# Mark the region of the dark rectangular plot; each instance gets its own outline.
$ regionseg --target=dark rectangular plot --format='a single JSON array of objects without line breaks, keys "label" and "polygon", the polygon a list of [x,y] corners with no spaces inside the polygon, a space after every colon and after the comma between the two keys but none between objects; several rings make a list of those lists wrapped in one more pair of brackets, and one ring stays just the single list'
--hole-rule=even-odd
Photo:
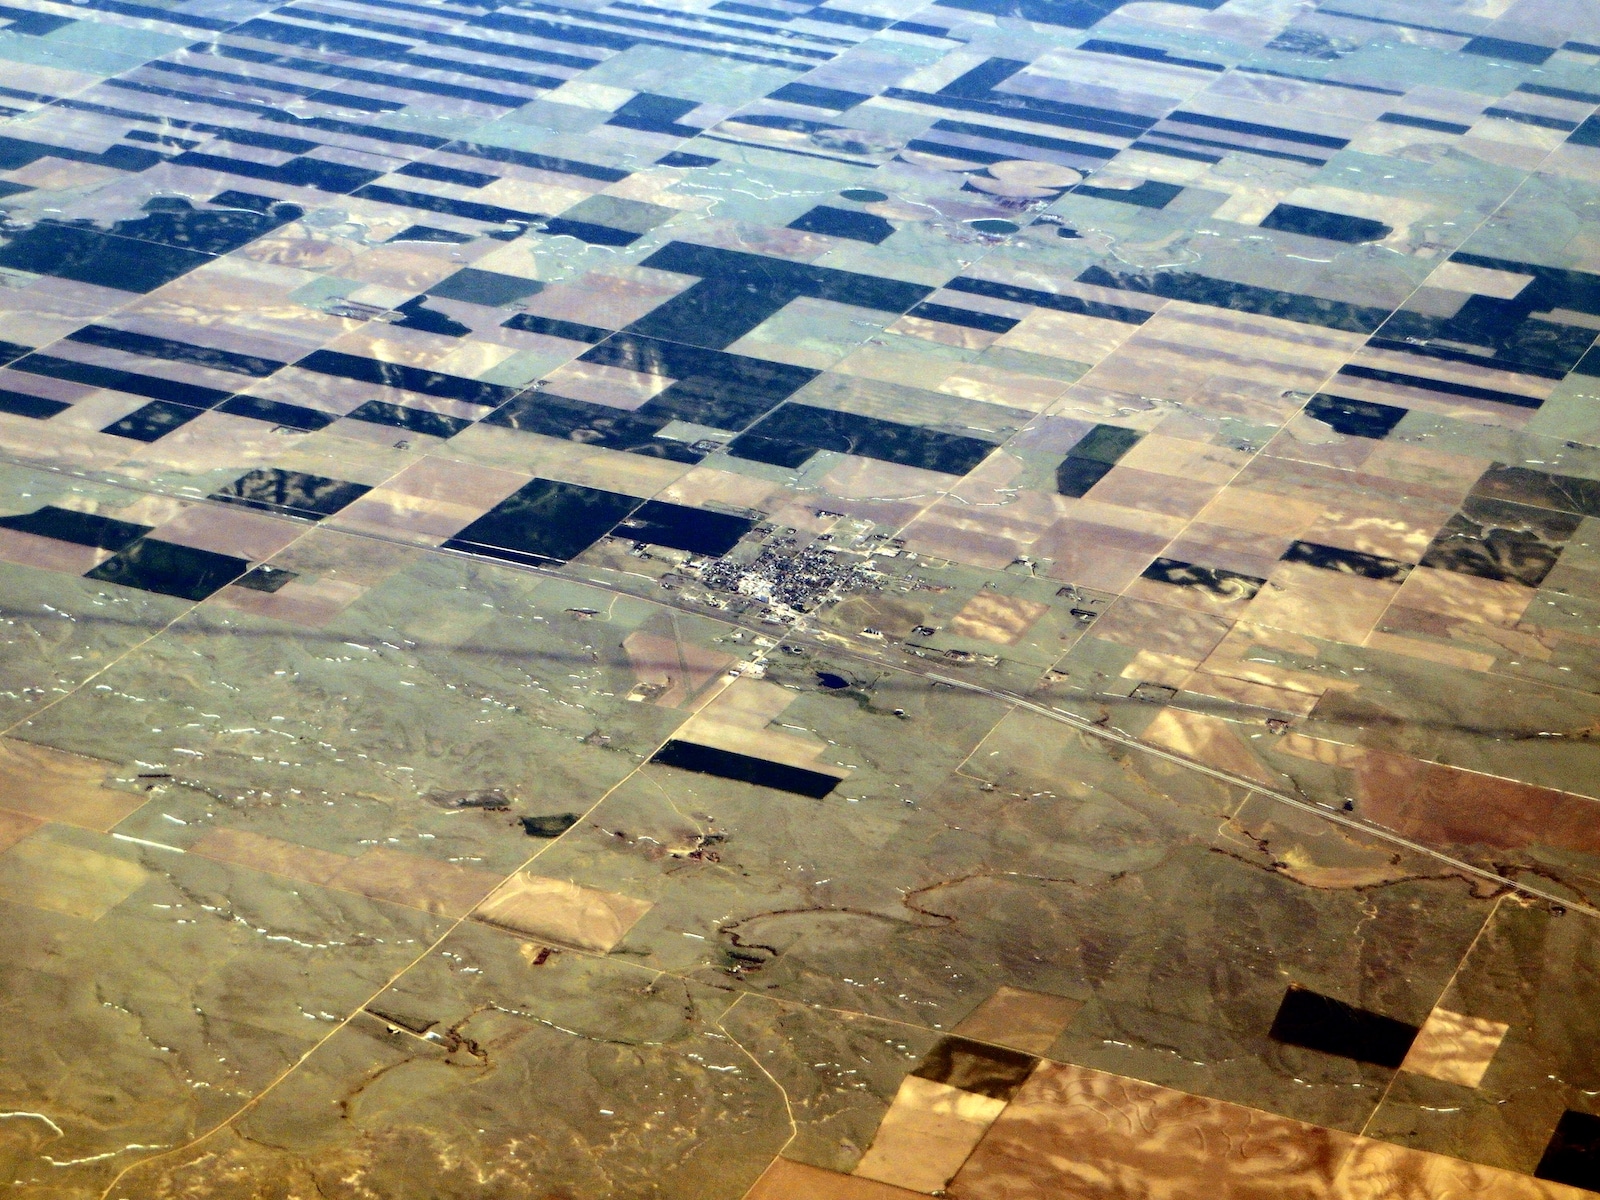
[{"label": "dark rectangular plot", "polygon": [[1400,407],[1359,400],[1318,392],[1305,408],[1306,415],[1328,425],[1340,434],[1377,440],[1386,437],[1404,417],[1409,410]]},{"label": "dark rectangular plot", "polygon": [[924,302],[909,311],[908,316],[955,326],[1003,334],[1018,325],[1017,319],[944,305]]},{"label": "dark rectangular plot", "polygon": [[805,295],[883,311],[903,312],[934,289],[925,286],[861,273],[794,262],[747,252],[673,242],[651,255],[644,263],[659,269],[703,276],[737,272],[753,277],[764,273]]},{"label": "dark rectangular plot", "polygon": [[1393,232],[1392,227],[1379,221],[1293,205],[1280,203],[1260,223],[1260,227],[1329,240],[1355,244],[1380,240]]},{"label": "dark rectangular plot", "polygon": [[0,413],[4,413],[36,419],[47,419],[71,407],[69,404],[6,389],[0,389]]},{"label": "dark rectangular plot", "polygon": [[1101,39],[1091,38],[1080,44],[1076,49],[1098,53],[1102,53],[1174,66],[1218,72],[1223,72],[1228,68],[1224,65],[1208,61],[1174,56],[1164,49]]},{"label": "dark rectangular plot", "polygon": [[[521,101],[519,97],[510,96],[503,92],[418,78],[415,74],[375,71],[344,64],[334,64],[285,55],[271,54],[243,47],[211,44],[206,47],[206,52],[220,58],[277,66],[301,72],[346,80],[370,83],[402,90],[509,107]],[[564,81],[551,77],[469,63],[460,63],[456,69],[460,74],[534,87],[555,87]],[[420,69],[431,65],[426,57],[412,55],[409,61]]]},{"label": "dark rectangular plot", "polygon": [[[1593,338],[1594,330],[1519,316],[1525,304],[1474,295],[1467,300],[1454,318],[1442,319],[1405,311],[1397,312],[1367,346],[1437,360],[1483,366],[1560,381],[1581,361]],[[1492,355],[1434,343],[1433,338],[1494,347]],[[1481,320],[1475,318],[1491,305],[1501,310]]]},{"label": "dark rectangular plot", "polygon": [[910,89],[888,88],[882,93],[886,98],[910,101],[949,109],[1024,120],[1034,123],[1136,139],[1154,124],[1156,120],[1137,114],[1119,114],[1084,106],[1060,104],[1012,93],[980,97],[967,97],[946,92],[928,93]]},{"label": "dark rectangular plot", "polygon": [[892,22],[887,19],[849,11],[819,7],[804,15],[807,20],[820,21],[873,31],[886,29]]},{"label": "dark rectangular plot", "polygon": [[370,486],[301,472],[272,468],[251,470],[223,488],[211,494],[210,499],[316,520],[336,513],[371,490]]},{"label": "dark rectangular plot", "polygon": [[153,151],[116,143],[105,151],[98,153],[45,143],[39,143],[0,135],[0,169],[12,169],[24,166],[45,157],[104,166],[119,170],[136,172],[146,170],[163,161],[162,156]]},{"label": "dark rectangular plot", "polygon": [[1600,1117],[1571,1109],[1564,1111],[1533,1175],[1537,1178],[1592,1191],[1600,1191]]},{"label": "dark rectangular plot", "polygon": [[1541,407],[1543,402],[1540,398],[1391,371],[1350,364],[1340,368],[1339,374],[1347,377],[1364,379],[1466,398],[1483,400],[1535,409]]},{"label": "dark rectangular plot", "polygon": [[1163,209],[1183,191],[1181,186],[1157,181],[1145,180],[1132,189],[1101,188],[1081,184],[1072,190],[1071,195],[1088,197],[1155,209]]},{"label": "dark rectangular plot", "polygon": [[1600,480],[1551,473],[1494,462],[1472,488],[1472,495],[1591,517],[1600,517]]},{"label": "dark rectangular plot", "polygon": [[382,39],[361,37],[331,30],[254,18],[230,29],[231,36],[269,41],[332,54],[393,61],[404,58],[410,47],[403,43]]},{"label": "dark rectangular plot", "polygon": [[[427,31],[426,40],[429,46],[443,46],[466,50],[473,54],[516,59],[523,62],[569,67],[582,71],[597,65],[599,60],[548,49],[508,43],[503,38],[495,41],[446,34],[435,28]],[[525,71],[467,61],[460,57],[436,57],[422,53],[424,46],[402,46],[400,60],[407,67],[435,70],[533,87],[552,88],[565,81],[557,77],[533,75]],[[397,34],[406,37],[418,37],[416,29],[402,25],[333,14],[323,11],[316,15],[317,21]]]},{"label": "dark rectangular plot", "polygon": [[70,341],[112,349],[127,353],[169,361],[188,363],[216,370],[260,378],[268,376],[288,364],[277,361],[184,342],[127,331],[103,325],[88,325],[67,335]]},{"label": "dark rectangular plot", "polygon": [[1077,276],[1077,282],[1162,296],[1173,299],[1359,333],[1373,333],[1389,315],[1388,310],[1226,281],[1186,272],[1114,273],[1094,265]]},{"label": "dark rectangular plot", "polygon": [[1462,502],[1458,515],[1467,518],[1488,530],[1514,530],[1525,531],[1554,546],[1560,546],[1572,538],[1584,519],[1582,514],[1470,493]]},{"label": "dark rectangular plot", "polygon": [[1593,147],[1600,147],[1600,116],[1590,116],[1583,121],[1574,132],[1569,135],[1566,141],[1571,144]]},{"label": "dark rectangular plot", "polygon": [[787,227],[791,229],[859,241],[875,245],[884,241],[895,232],[895,227],[883,218],[872,214],[825,205],[819,205],[791,221]]},{"label": "dark rectangular plot", "polygon": [[46,144],[0,135],[0,170],[14,170],[30,165],[43,157],[50,156],[55,147]]},{"label": "dark rectangular plot", "polygon": [[474,201],[469,201],[377,185],[367,185],[352,193],[356,198],[391,204],[401,207],[433,212],[491,224],[504,224],[513,222],[532,223],[540,219],[540,214],[526,212]]},{"label": "dark rectangular plot", "polygon": [[569,340],[595,344],[605,341],[614,331],[583,324],[525,313],[518,313],[502,323],[502,327]]},{"label": "dark rectangular plot", "polygon": [[[1223,150],[1230,153],[1237,153],[1283,161],[1289,161],[1318,167],[1326,165],[1326,158],[1303,155],[1209,138],[1178,134],[1165,130],[1151,130],[1146,138],[1158,138]],[[1140,143],[1145,148],[1152,143],[1145,141]]]},{"label": "dark rectangular plot", "polygon": [[473,268],[466,266],[428,288],[428,295],[492,307],[503,307],[543,290],[544,284],[536,280]]},{"label": "dark rectangular plot", "polygon": [[620,331],[584,355],[580,361],[680,379],[706,376],[773,395],[786,396],[821,374],[819,370],[735,354],[721,350],[677,343]]},{"label": "dark rectangular plot", "polygon": [[1543,64],[1554,52],[1554,48],[1491,37],[1478,36],[1473,38],[1462,48],[1462,52],[1502,60],[1537,65]]},{"label": "dark rectangular plot", "polygon": [[912,1075],[978,1095],[1008,1101],[1014,1097],[1039,1061],[1036,1056],[959,1037],[942,1037],[926,1054]]},{"label": "dark rectangular plot", "polygon": [[334,415],[301,406],[250,395],[235,395],[217,407],[217,411],[237,416],[267,421],[274,425],[306,431],[314,431],[325,427],[338,418]]},{"label": "dark rectangular plot", "polygon": [[217,132],[217,140],[295,155],[304,155],[318,148],[320,143],[257,130],[224,129]]},{"label": "dark rectangular plot", "polygon": [[397,363],[381,361],[328,350],[318,350],[293,364],[301,369],[436,397],[491,407],[500,405],[513,397],[520,389],[434,372]]},{"label": "dark rectangular plot", "polygon": [[728,449],[732,455],[796,468],[818,450],[827,450],[957,475],[967,474],[996,448],[992,442],[855,414],[791,403],[784,405],[731,443]]},{"label": "dark rectangular plot", "polygon": [[1112,159],[1118,152],[1116,148],[1029,133],[1007,128],[993,127],[942,118],[931,126],[933,130],[983,138],[1001,142],[1092,158]]},{"label": "dark rectangular plot", "polygon": [[620,182],[630,175],[630,171],[553,156],[491,145],[463,142],[451,142],[442,148],[449,153],[529,167],[540,170],[595,179],[608,183]]},{"label": "dark rectangular plot", "polygon": [[1569,307],[1594,315],[1600,315],[1600,274],[1458,251],[1451,255],[1451,261],[1460,262],[1470,265],[1534,275],[1536,281],[1516,299],[1523,302],[1531,299],[1529,291],[1535,291],[1540,302],[1547,302],[1562,307]]},{"label": "dark rectangular plot", "polygon": [[1470,131],[1470,126],[1433,119],[1392,112],[1386,112],[1377,118],[1380,122],[1453,134],[1464,134]]},{"label": "dark rectangular plot", "polygon": [[581,820],[579,813],[562,813],[545,815],[526,815],[518,818],[526,834],[531,837],[540,838],[557,838]]},{"label": "dark rectangular plot", "polygon": [[781,87],[766,97],[772,100],[842,112],[871,98],[869,95],[797,82],[792,82]]},{"label": "dark rectangular plot", "polygon": [[153,442],[202,415],[206,410],[163,400],[155,400],[103,428],[100,432],[143,442]]},{"label": "dark rectangular plot", "polygon": [[1297,540],[1293,541],[1281,557],[1281,561],[1299,563],[1340,573],[1351,574],[1382,581],[1402,581],[1411,571],[1410,564],[1384,557],[1322,544]]},{"label": "dark rectangular plot", "polygon": [[[672,129],[680,119],[700,106],[700,101],[650,92],[639,92],[615,110],[615,117],[607,124],[618,124],[622,127],[642,128],[657,127]],[[623,118],[621,122],[616,121],[617,117]],[[637,121],[641,124],[628,124]]]},{"label": "dark rectangular plot", "polygon": [[719,0],[711,6],[712,11],[723,12],[786,23],[800,14],[792,11],[784,11],[742,3],[737,0]]},{"label": "dark rectangular plot", "polygon": [[170,246],[158,246],[94,230],[43,221],[20,233],[0,250],[0,266],[135,293],[148,293],[212,260],[212,254]]},{"label": "dark rectangular plot", "polygon": [[1016,60],[992,57],[970,69],[940,88],[939,95],[973,98],[982,98],[990,96],[995,88],[1027,68],[1029,64],[1026,60]]},{"label": "dark rectangular plot", "polygon": [[1167,145],[1156,142],[1141,141],[1133,144],[1130,148],[1188,160],[1217,164],[1223,160],[1219,155]]},{"label": "dark rectangular plot", "polygon": [[455,320],[443,312],[426,307],[427,296],[419,295],[397,306],[394,311],[404,314],[404,319],[393,323],[396,328],[404,328],[451,337],[464,337],[472,332],[470,325]]},{"label": "dark rectangular plot", "polygon": [[688,463],[699,462],[704,456],[683,443],[655,436],[672,419],[666,415],[649,416],[540,391],[525,392],[486,419],[487,424],[558,438],[630,453]]},{"label": "dark rectangular plot", "polygon": [[1111,425],[1100,424],[1093,427],[1069,452],[1057,469],[1056,478],[1058,493],[1079,499],[1109,473],[1112,468],[1144,435],[1139,431]]},{"label": "dark rectangular plot", "polygon": [[375,113],[395,112],[405,107],[404,103],[331,90],[320,86],[298,84],[259,75],[250,76],[158,60],[146,64],[145,69],[162,72],[166,74],[276,92],[297,97],[314,97],[321,102],[336,104],[340,107]]},{"label": "dark rectangular plot", "polygon": [[347,419],[358,420],[392,427],[424,435],[448,439],[471,425],[471,421],[441,413],[417,409],[382,401],[368,401],[346,415]]},{"label": "dark rectangular plot", "polygon": [[19,10],[12,10],[6,14],[10,20],[3,31],[10,34],[26,36],[41,36],[77,23],[77,19],[38,12]]},{"label": "dark rectangular plot", "polygon": [[779,114],[742,114],[729,119],[740,124],[760,128],[810,134],[828,131],[834,131],[845,128],[836,124]]},{"label": "dark rectangular plot", "polygon": [[392,237],[390,242],[425,242],[455,244],[464,244],[475,240],[473,235],[422,225],[412,225]]},{"label": "dark rectangular plot", "polygon": [[1587,104],[1600,105],[1600,93],[1580,91],[1571,89],[1531,83],[1518,84],[1516,91],[1523,93],[1578,102]]},{"label": "dark rectangular plot", "polygon": [[680,137],[693,137],[703,131],[700,127],[680,124],[679,119],[699,106],[700,102],[643,92],[631,98],[618,108],[606,125]]},{"label": "dark rectangular plot", "polygon": [[1500,107],[1489,107],[1484,110],[1485,116],[1508,120],[1537,127],[1566,132],[1571,132],[1577,128],[1577,122],[1549,116]]},{"label": "dark rectangular plot", "polygon": [[230,189],[222,192],[211,198],[207,203],[223,210],[243,210],[264,215],[272,213],[274,209],[282,210],[291,209],[296,213],[301,212],[298,208],[271,197]]},{"label": "dark rectangular plot", "polygon": [[1112,305],[1068,295],[1063,295],[975,278],[957,277],[945,285],[945,289],[1032,305],[1038,307],[1138,325],[1147,321],[1153,314],[1148,310]]},{"label": "dark rectangular plot", "polygon": [[1097,424],[1069,452],[1072,457],[1113,464],[1118,461],[1141,440],[1144,435],[1141,431],[1107,424]]},{"label": "dark rectangular plot", "polygon": [[741,282],[759,286],[763,280],[774,295],[787,292],[790,299],[800,295],[901,314],[934,290],[926,286],[843,270],[816,266],[752,253],[673,241],[651,255],[640,265],[705,278],[739,278]]},{"label": "dark rectangular plot", "polygon": [[612,536],[718,558],[731,550],[756,523],[754,519],[653,500],[646,503],[616,526]]},{"label": "dark rectangular plot", "polygon": [[649,761],[689,771],[819,799],[830,794],[840,781],[837,777],[672,738]]},{"label": "dark rectangular plot", "polygon": [[395,173],[417,178],[475,188],[480,188],[497,181],[500,177],[495,175],[458,169],[432,163],[414,162],[401,167]]},{"label": "dark rectangular plot", "polygon": [[[164,157],[154,151],[122,144],[114,144],[98,155],[84,155],[81,160],[122,171],[141,172],[164,161]],[[78,155],[56,150],[54,157],[77,159]]]},{"label": "dark rectangular plot", "polygon": [[264,118],[319,131],[349,135],[392,144],[438,150],[448,144],[448,139],[435,135],[374,125],[356,123],[328,117],[297,118],[290,114],[263,113]]},{"label": "dark rectangular plot", "polygon": [[735,439],[727,448],[729,454],[736,457],[791,469],[798,469],[817,452],[817,448],[806,443],[764,436],[758,432],[747,432]]},{"label": "dark rectangular plot", "polygon": [[634,36],[572,24],[559,23],[502,12],[493,12],[472,19],[471,24],[486,29],[614,50],[624,50],[640,43],[640,39]]},{"label": "dark rectangular plot", "polygon": [[1478,496],[1469,496],[1436,536],[1418,565],[1498,581],[1516,583],[1536,589],[1555,565],[1566,542],[1573,536],[1583,518],[1577,515]]},{"label": "dark rectangular plot", "polygon": [[713,157],[685,152],[674,151],[656,160],[657,164],[670,167],[689,168],[707,167],[715,165],[722,160]]},{"label": "dark rectangular plot", "polygon": [[1291,986],[1286,993],[1269,1032],[1270,1038],[1283,1043],[1398,1070],[1419,1030],[1416,1026],[1366,1010],[1297,986]]},{"label": "dark rectangular plot", "polygon": [[[406,107],[406,102],[371,97],[352,92],[323,87],[290,87],[286,85],[281,89],[305,95],[315,102],[340,108],[375,114],[384,114],[401,111]],[[155,67],[157,63],[151,63],[146,66]]]},{"label": "dark rectangular plot", "polygon": [[[1530,320],[1516,323],[1512,328],[1490,333],[1483,325],[1464,319],[1467,312],[1481,297],[1471,297],[1453,319],[1443,320],[1405,311],[1395,313],[1380,332],[1368,340],[1367,347],[1444,361],[1494,368],[1556,380],[1561,380],[1580,359],[1593,335],[1593,330]],[[1481,341],[1498,343],[1492,356],[1428,342],[1429,338],[1450,338],[1452,333],[1461,334],[1471,331],[1487,334]],[[1526,361],[1529,356],[1543,361]]]},{"label": "dark rectangular plot", "polygon": [[[806,291],[783,277],[773,278],[749,272],[754,278],[742,278],[746,271],[709,278],[703,278],[627,326],[632,333],[718,349],[737,341]],[[654,253],[644,266],[653,266]]]},{"label": "dark rectangular plot", "polygon": [[49,104],[58,98],[49,94],[32,92],[14,88],[6,87],[0,89],[0,95],[16,99],[29,101],[44,104]]},{"label": "dark rectangular plot", "polygon": [[820,374],[816,370],[620,332],[581,356],[580,361],[670,377],[675,381],[635,411],[637,416],[661,421],[678,419],[719,429],[743,430]]},{"label": "dark rectangular plot", "polygon": [[557,217],[546,220],[541,231],[551,236],[569,236],[589,244],[619,247],[625,247],[638,240],[643,235],[638,232],[620,229],[600,224]]},{"label": "dark rectangular plot", "polygon": [[931,287],[731,250],[673,241],[643,260],[642,266],[700,277],[700,281],[628,326],[630,332],[687,344],[720,349],[741,338],[800,295],[902,314],[931,294]]},{"label": "dark rectangular plot", "polygon": [[271,594],[276,592],[288,583],[299,577],[299,573],[288,569],[262,564],[234,581],[234,585],[252,590]]},{"label": "dark rectangular plot", "polygon": [[249,560],[144,537],[85,574],[86,578],[200,602],[246,572]]},{"label": "dark rectangular plot", "polygon": [[1086,494],[1111,471],[1113,464],[1068,455],[1058,466],[1056,473],[1057,493],[1068,497],[1081,498]]},{"label": "dark rectangular plot", "polygon": [[950,34],[949,28],[908,21],[897,21],[888,28],[894,30],[938,38],[947,38]]},{"label": "dark rectangular plot", "polygon": [[1141,578],[1174,586],[1195,588],[1224,600],[1248,600],[1254,597],[1267,580],[1227,570],[1209,567],[1158,556],[1142,574]]},{"label": "dark rectangular plot", "polygon": [[[358,17],[323,10],[315,13],[300,11],[296,15],[314,20],[323,25],[334,25],[396,35],[407,38],[425,37],[428,46],[446,46],[484,55],[515,58],[523,61],[568,66],[583,70],[596,65],[597,60],[507,42],[503,39],[490,40],[447,34],[435,28],[422,31],[413,26]],[[421,46],[400,45],[398,59],[408,66],[425,67],[491,78],[502,78],[493,67],[487,68],[455,58],[447,59],[432,58],[420,54]],[[558,86],[558,81],[544,86]],[[391,46],[396,43],[378,43]]]},{"label": "dark rectangular plot", "polygon": [[41,354],[31,354],[10,364],[10,369],[155,399],[169,401],[201,409],[213,407],[232,394],[227,391]]},{"label": "dark rectangular plot", "polygon": [[116,551],[121,551],[149,532],[152,527],[131,523],[100,515],[46,505],[32,512],[0,517],[0,527],[11,530],[80,545]]},{"label": "dark rectangular plot", "polygon": [[177,166],[187,166],[293,186],[309,187],[336,194],[348,194],[382,176],[383,172],[319,159],[301,157],[276,165],[209,154],[199,151],[187,151],[170,160]]},{"label": "dark rectangular plot", "polygon": [[[327,118],[310,118],[301,123],[285,111],[257,101],[239,101],[225,98],[217,93],[206,94],[120,78],[111,78],[104,86],[122,91],[163,98],[220,109],[229,109],[273,122],[293,122],[312,128],[320,128]],[[252,163],[256,168],[273,169],[265,163]]]},{"label": "dark rectangular plot", "polygon": [[564,562],[578,555],[608,533],[619,522],[645,502],[635,497],[573,484],[536,478],[467,526],[445,544],[448,548],[533,564]]},{"label": "dark rectangular plot", "polygon": [[0,365],[3,365],[32,352],[36,348],[7,341],[0,341]]},{"label": "dark rectangular plot", "polygon": [[907,143],[906,148],[917,152],[966,162],[990,165],[1015,159],[1016,155],[949,144],[923,139],[913,139]]},{"label": "dark rectangular plot", "polygon": [[127,2],[123,0],[87,0],[83,7],[94,10],[167,23],[214,32],[225,30],[234,23],[224,18],[213,18],[192,14],[187,14],[179,10]]},{"label": "dark rectangular plot", "polygon": [[1348,145],[1347,139],[1190,112],[1177,111],[1163,119],[1167,121],[1282,141],[1287,141],[1336,150],[1342,149]]}]

